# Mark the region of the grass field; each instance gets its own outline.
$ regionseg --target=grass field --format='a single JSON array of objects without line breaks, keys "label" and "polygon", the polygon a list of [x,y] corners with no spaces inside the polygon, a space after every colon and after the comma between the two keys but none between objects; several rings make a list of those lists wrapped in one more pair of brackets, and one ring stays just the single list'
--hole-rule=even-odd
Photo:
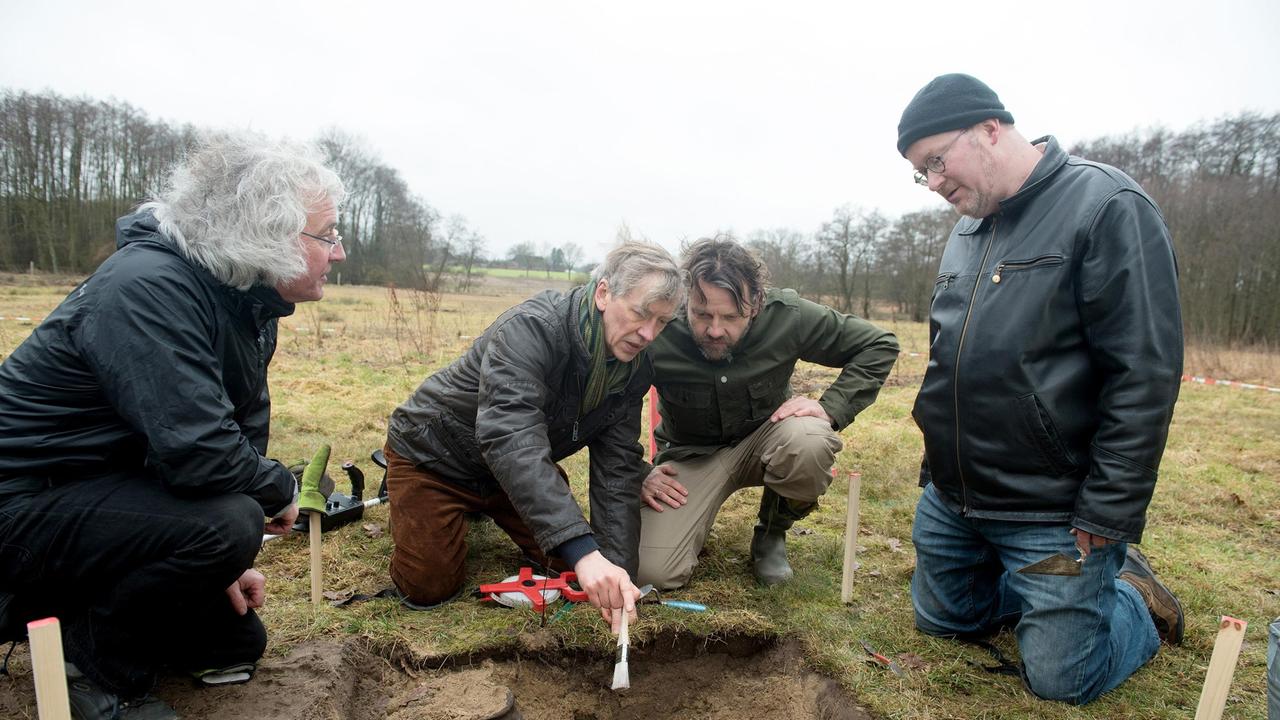
[{"label": "grass field", "polygon": [[[691,585],[672,596],[706,603],[713,611],[702,615],[648,607],[632,630],[633,643],[676,632],[714,639],[741,634],[799,639],[813,668],[838,680],[877,716],[897,718],[1189,718],[1194,714],[1221,614],[1248,620],[1247,640],[1235,673],[1225,717],[1254,720],[1264,718],[1266,625],[1280,609],[1280,393],[1184,383],[1142,548],[1187,608],[1186,643],[1166,648],[1131,680],[1089,706],[1077,708],[1036,700],[1012,677],[989,674],[973,664],[991,664],[987,652],[972,646],[929,638],[914,631],[907,585],[914,562],[910,533],[921,439],[908,413],[925,366],[926,328],[921,324],[892,325],[904,352],[879,400],[843,433],[846,448],[837,461],[838,480],[816,511],[789,540],[796,581],[768,591],[754,586],[746,561],[759,491],[740,492],[725,505]],[[388,414],[431,372],[453,360],[497,313],[521,299],[519,295],[424,296],[369,287],[330,287],[323,303],[306,305],[283,322],[272,374],[272,455],[288,462],[309,456],[319,443],[332,443],[335,478],[344,487],[338,463],[354,459],[376,483],[369,452],[383,443]],[[467,599],[424,613],[407,612],[389,600],[373,600],[343,608],[310,608],[305,538],[269,543],[258,560],[269,579],[269,603],[262,615],[273,637],[268,652],[276,655],[310,638],[356,635],[436,661],[489,655],[514,649],[517,635],[539,625],[539,618],[529,611],[500,611]],[[327,589],[370,592],[386,586],[391,547],[384,508],[376,508],[365,521],[384,530],[379,537],[356,524],[326,536],[324,558]],[[69,289],[69,285],[13,284],[0,284],[0,352],[6,356],[33,328],[12,317],[42,318]],[[1275,357],[1266,354],[1192,348],[1188,353],[1187,372],[1280,386]],[[556,640],[544,653],[612,654],[612,640],[590,608],[576,606],[546,627]],[[470,583],[493,582],[515,571],[517,552],[501,532],[487,522],[471,530]],[[852,605],[839,603],[847,472],[862,474],[861,531]],[[865,639],[909,669],[903,680],[867,663],[858,639]],[[832,373],[804,365],[795,378],[796,391],[817,396]],[[580,498],[585,497],[586,455],[564,462]],[[996,640],[1006,652],[1015,649],[1011,635]]]}]

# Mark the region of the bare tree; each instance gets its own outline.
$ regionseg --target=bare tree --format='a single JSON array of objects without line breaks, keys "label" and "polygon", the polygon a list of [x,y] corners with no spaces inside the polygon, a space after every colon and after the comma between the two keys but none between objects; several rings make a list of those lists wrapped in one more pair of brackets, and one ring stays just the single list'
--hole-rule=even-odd
[{"label": "bare tree", "polygon": [[476,263],[483,260],[482,253],[484,246],[484,237],[477,232],[469,231],[463,240],[462,260],[463,276],[459,287],[464,293],[470,290],[473,280],[473,269]]},{"label": "bare tree", "polygon": [[572,275],[573,271],[584,255],[584,251],[580,246],[573,242],[567,242],[561,247],[561,252],[565,267],[567,278],[572,282]]},{"label": "bare tree", "polygon": [[804,235],[792,228],[777,228],[769,230],[757,230],[748,236],[746,245],[756,252],[765,263],[769,269],[773,284],[779,287],[791,288],[803,295],[815,288],[810,265],[810,249]]},{"label": "bare tree", "polygon": [[525,276],[528,277],[531,270],[534,267],[541,261],[541,255],[534,243],[526,241],[515,245],[508,252],[508,257],[515,266],[525,270]]}]

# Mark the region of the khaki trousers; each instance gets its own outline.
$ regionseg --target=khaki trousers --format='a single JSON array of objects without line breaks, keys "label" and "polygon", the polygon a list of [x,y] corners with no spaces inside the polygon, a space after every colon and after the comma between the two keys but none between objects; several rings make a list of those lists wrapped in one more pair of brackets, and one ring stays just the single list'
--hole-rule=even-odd
[{"label": "khaki trousers", "polygon": [[637,584],[651,583],[662,590],[683,586],[691,575],[720,508],[731,494],[746,487],[767,486],[783,497],[800,503],[815,503],[831,483],[830,471],[836,454],[842,449],[842,440],[826,421],[811,417],[790,417],[776,423],[767,422],[737,445],[725,447],[708,456],[667,463],[678,472],[677,480],[688,490],[687,503],[679,508],[664,507],[664,512],[656,512],[646,504],[641,509],[640,559]]}]

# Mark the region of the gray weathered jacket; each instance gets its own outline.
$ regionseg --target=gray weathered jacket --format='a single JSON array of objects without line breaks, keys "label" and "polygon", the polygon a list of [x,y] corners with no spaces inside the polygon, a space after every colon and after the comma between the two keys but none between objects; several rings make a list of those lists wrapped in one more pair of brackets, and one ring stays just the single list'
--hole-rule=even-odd
[{"label": "gray weathered jacket", "polygon": [[[388,443],[393,451],[433,473],[481,495],[505,491],[544,551],[550,553],[566,542],[591,533],[606,557],[634,575],[638,562],[640,487],[649,469],[639,444],[641,404],[654,375],[647,354],[640,354],[634,374],[621,393],[610,394],[599,407],[579,419],[579,402],[584,389],[589,357],[579,330],[578,304],[587,287],[577,287],[567,295],[548,290],[504,312],[456,362],[430,376],[390,417]],[[554,463],[587,447],[590,453],[589,525]]]}]

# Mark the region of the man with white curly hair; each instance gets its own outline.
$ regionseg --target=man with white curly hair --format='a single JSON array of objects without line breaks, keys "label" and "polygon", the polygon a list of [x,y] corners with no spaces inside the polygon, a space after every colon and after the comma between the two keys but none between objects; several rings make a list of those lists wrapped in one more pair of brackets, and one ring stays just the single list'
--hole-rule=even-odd
[{"label": "man with white curly hair", "polygon": [[244,133],[209,136],[174,168],[162,193],[116,223],[118,250],[68,296],[0,366],[0,640],[14,639],[27,620],[50,615],[61,617],[73,713],[77,717],[176,718],[167,705],[148,694],[161,667],[192,672],[207,683],[248,680],[266,645],[266,632],[253,610],[264,601],[264,577],[252,567],[265,530],[285,533],[296,518],[295,480],[286,467],[266,457],[270,406],[266,372],[276,346],[278,318],[292,314],[296,303],[319,300],[331,265],[346,259],[337,228],[337,207],[346,193],[338,177],[320,163],[311,149]]}]

